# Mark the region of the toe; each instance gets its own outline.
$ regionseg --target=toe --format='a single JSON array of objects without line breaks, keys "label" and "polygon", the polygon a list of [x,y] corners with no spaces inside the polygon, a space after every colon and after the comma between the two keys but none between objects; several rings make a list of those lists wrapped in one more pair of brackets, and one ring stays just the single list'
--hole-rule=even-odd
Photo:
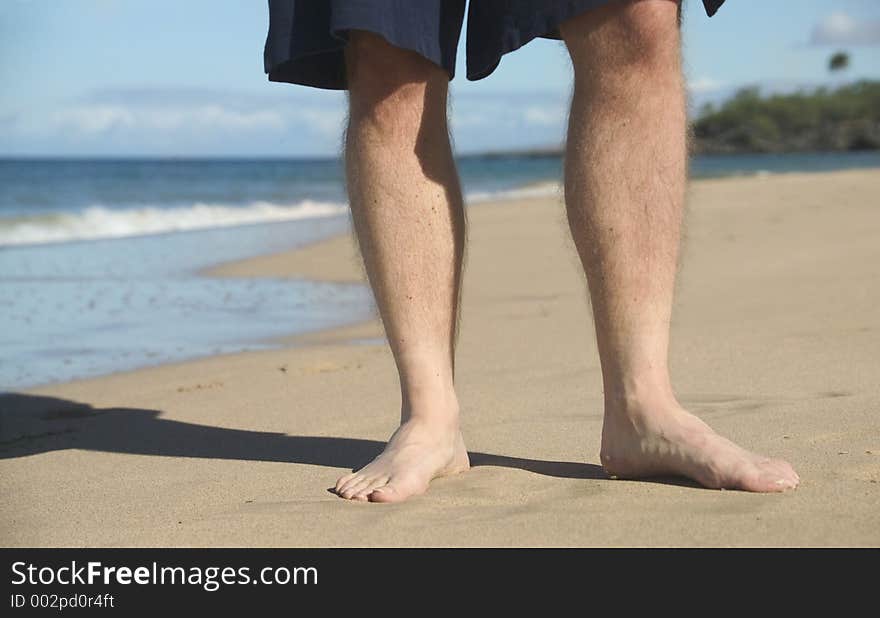
[{"label": "toe", "polygon": [[421,487],[414,483],[403,480],[397,480],[391,478],[388,483],[375,489],[369,496],[370,501],[375,502],[401,502],[413,496],[424,492],[427,487]]},{"label": "toe", "polygon": [[364,477],[357,475],[351,479],[347,482],[339,489],[338,494],[342,497],[348,499],[353,495],[353,489],[358,486],[364,481]]},{"label": "toe", "polygon": [[774,460],[773,464],[772,472],[777,475],[776,484],[783,486],[787,489],[796,487],[799,483],[800,480],[798,475],[789,463],[783,460]]},{"label": "toe", "polygon": [[750,491],[767,492],[781,492],[794,488],[797,484],[793,478],[787,475],[779,473],[778,471],[765,471],[748,480],[747,487]]},{"label": "toe", "polygon": [[362,478],[359,482],[347,488],[344,492],[344,497],[351,499],[358,499],[358,497],[362,492],[373,481],[369,478]]},{"label": "toe", "polygon": [[380,487],[385,486],[388,480],[387,475],[382,477],[379,477],[372,480],[364,487],[359,490],[355,497],[358,499],[368,499],[368,496],[375,490]]},{"label": "toe", "polygon": [[788,462],[784,461],[779,461],[780,465],[788,478],[792,479],[795,483],[799,483],[800,477],[794,469]]},{"label": "toe", "polygon": [[344,487],[353,479],[357,476],[357,473],[350,473],[339,478],[336,483],[334,490],[337,494],[341,492]]},{"label": "toe", "polygon": [[373,490],[368,497],[370,502],[384,503],[399,502],[405,500],[405,497],[402,497],[392,485],[383,485]]}]

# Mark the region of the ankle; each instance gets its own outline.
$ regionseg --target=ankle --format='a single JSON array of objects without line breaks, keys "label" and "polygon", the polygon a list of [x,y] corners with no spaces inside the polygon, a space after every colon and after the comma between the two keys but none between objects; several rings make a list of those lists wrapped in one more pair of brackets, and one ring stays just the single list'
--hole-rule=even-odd
[{"label": "ankle", "polygon": [[402,398],[401,415],[401,423],[416,421],[440,426],[446,428],[451,427],[457,429],[459,425],[460,408],[454,389],[441,389],[434,391],[421,390],[416,393],[404,394]]},{"label": "ankle", "polygon": [[647,380],[633,380],[619,383],[609,387],[606,381],[605,392],[605,415],[633,420],[649,415],[653,416],[677,409],[679,405],[671,386],[668,380]]}]

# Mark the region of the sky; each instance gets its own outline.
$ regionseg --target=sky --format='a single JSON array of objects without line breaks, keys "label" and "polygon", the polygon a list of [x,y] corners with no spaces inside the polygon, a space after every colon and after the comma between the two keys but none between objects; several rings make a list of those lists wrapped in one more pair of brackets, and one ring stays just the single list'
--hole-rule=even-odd
[{"label": "sky", "polygon": [[[265,0],[0,0],[0,156],[275,156],[318,157],[335,155],[339,149],[346,102],[343,93],[268,82],[263,72],[262,53],[269,16]],[[693,109],[708,101],[721,101],[742,86],[756,85],[767,91],[788,91],[861,79],[880,79],[880,3],[876,0],[728,0],[713,19],[707,17],[699,0],[685,0],[683,26],[685,68]],[[460,153],[550,146],[561,142],[572,80],[568,57],[561,42],[539,39],[504,57],[494,75],[474,83],[464,79],[464,34],[459,51],[457,74],[451,86],[451,122],[456,148]],[[843,76],[833,76],[827,70],[828,57],[836,51],[847,51],[852,63]]]}]

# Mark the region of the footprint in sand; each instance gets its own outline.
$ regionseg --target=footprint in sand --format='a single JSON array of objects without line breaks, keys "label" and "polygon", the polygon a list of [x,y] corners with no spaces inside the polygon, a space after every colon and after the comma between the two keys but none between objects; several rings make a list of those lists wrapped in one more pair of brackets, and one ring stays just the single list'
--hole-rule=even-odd
[{"label": "footprint in sand", "polygon": [[219,381],[209,382],[211,383],[201,384],[197,384],[189,386],[181,386],[177,388],[177,392],[191,392],[200,390],[204,390],[218,388],[222,387],[223,383]]},{"label": "footprint in sand", "polygon": [[307,366],[302,369],[303,372],[308,373],[322,373],[333,372],[348,369],[349,365],[343,365],[327,361],[322,361]]}]

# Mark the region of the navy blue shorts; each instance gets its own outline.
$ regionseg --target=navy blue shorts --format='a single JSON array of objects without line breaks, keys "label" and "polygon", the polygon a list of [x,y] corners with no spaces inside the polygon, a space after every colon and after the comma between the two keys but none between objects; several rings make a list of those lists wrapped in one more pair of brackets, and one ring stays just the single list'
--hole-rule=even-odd
[{"label": "navy blue shorts", "polygon": [[[414,51],[446,70],[451,79],[454,75],[456,51],[465,14],[466,0],[269,0],[270,22],[264,53],[264,65],[270,81],[287,82],[329,89],[346,89],[344,50],[349,30],[366,30],[379,35],[395,46]],[[559,38],[558,27],[565,20],[613,0],[471,0],[468,7],[467,78],[476,81],[493,73],[504,54],[516,50],[536,37]],[[712,16],[725,0],[703,0],[707,13]]]}]

